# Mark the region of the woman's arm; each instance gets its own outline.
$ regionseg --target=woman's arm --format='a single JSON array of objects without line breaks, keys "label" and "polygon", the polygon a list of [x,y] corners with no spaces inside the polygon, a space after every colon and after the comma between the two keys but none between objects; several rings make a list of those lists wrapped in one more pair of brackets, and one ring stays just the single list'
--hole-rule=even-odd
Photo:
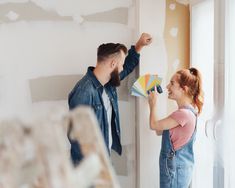
[{"label": "woman's arm", "polygon": [[175,127],[179,125],[180,124],[173,119],[174,118],[169,117],[159,120],[158,121],[157,112],[157,104],[156,106],[157,100],[157,93],[156,91],[149,93],[149,102],[150,112],[150,116],[149,120],[150,128],[151,129],[156,131],[157,135],[161,135],[163,131],[164,130],[168,130]]},{"label": "woman's arm", "polygon": [[150,125],[150,129],[155,130],[156,130],[156,134],[158,135],[162,135],[162,133],[163,131],[158,129],[157,126],[157,115],[156,111],[157,113],[157,108],[155,104],[153,108],[150,108],[150,116],[149,121]]}]

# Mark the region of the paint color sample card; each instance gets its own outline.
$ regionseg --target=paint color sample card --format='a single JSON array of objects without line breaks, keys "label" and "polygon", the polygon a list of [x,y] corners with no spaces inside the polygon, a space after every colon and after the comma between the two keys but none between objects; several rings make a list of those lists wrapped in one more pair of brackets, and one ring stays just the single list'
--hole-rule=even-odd
[{"label": "paint color sample card", "polygon": [[[157,75],[153,75],[147,74],[146,75],[140,76],[133,85],[131,89],[131,95],[139,97],[147,97],[148,95],[148,91],[153,89],[155,86],[160,88],[160,85],[162,81],[162,78]],[[158,91],[160,94],[159,90]]]}]

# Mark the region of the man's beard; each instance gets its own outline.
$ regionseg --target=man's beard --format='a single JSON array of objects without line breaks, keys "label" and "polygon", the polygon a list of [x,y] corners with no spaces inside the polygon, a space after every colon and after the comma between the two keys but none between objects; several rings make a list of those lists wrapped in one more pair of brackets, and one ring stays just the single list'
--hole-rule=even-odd
[{"label": "man's beard", "polygon": [[120,85],[120,79],[119,75],[118,68],[115,68],[111,73],[111,75],[110,84],[115,87],[121,86]]}]

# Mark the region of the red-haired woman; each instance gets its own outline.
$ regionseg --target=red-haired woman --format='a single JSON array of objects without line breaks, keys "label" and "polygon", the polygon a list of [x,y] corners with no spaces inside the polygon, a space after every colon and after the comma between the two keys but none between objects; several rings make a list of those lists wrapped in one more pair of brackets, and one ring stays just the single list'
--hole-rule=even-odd
[{"label": "red-haired woman", "polygon": [[176,72],[171,79],[169,84],[167,86],[168,94],[168,98],[177,101],[178,109],[164,119],[157,119],[157,94],[156,89],[149,94],[150,120],[150,128],[156,131],[158,135],[162,135],[162,142],[159,162],[160,168],[160,188],[188,188],[192,178],[194,162],[193,144],[195,138],[197,123],[197,116],[201,113],[203,104],[203,96],[201,76],[200,72],[195,68],[188,69],[183,69]]}]

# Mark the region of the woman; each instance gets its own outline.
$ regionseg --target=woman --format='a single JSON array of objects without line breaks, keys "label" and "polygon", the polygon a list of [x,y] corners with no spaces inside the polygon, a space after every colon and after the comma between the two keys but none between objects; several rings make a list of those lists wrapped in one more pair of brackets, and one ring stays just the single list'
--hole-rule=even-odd
[{"label": "woman", "polygon": [[168,94],[168,98],[177,101],[178,109],[164,119],[157,119],[157,98],[156,89],[149,94],[150,120],[150,128],[156,131],[158,135],[162,135],[162,143],[159,162],[160,168],[160,188],[188,188],[192,178],[194,162],[193,144],[195,139],[197,119],[198,115],[201,113],[203,104],[203,95],[201,77],[200,72],[195,68],[188,69],[183,69],[175,73],[171,79],[170,83],[167,86]]}]

